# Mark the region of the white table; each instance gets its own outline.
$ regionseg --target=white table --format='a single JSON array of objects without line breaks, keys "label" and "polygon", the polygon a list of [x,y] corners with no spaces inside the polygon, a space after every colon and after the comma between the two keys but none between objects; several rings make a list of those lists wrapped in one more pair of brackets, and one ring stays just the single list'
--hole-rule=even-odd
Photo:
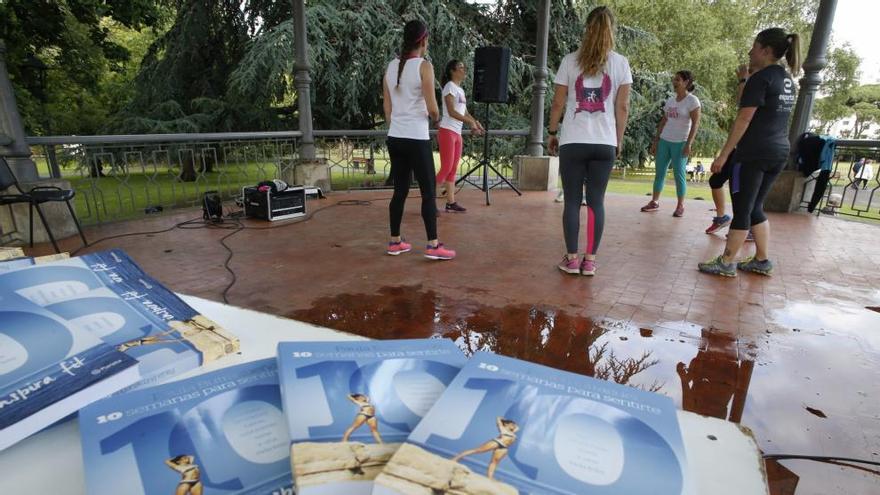
[{"label": "white table", "polygon": [[[730,495],[768,495],[760,453],[754,440],[732,423],[679,410],[679,418],[697,494]],[[43,431],[0,453],[0,494],[7,495],[30,493],[85,495],[85,488],[78,422],[73,420]],[[362,337],[190,296],[180,295],[186,302],[201,313],[236,334],[241,342],[241,354],[228,357],[178,377],[185,378],[227,366],[275,356],[277,343],[283,341],[367,340]]]}]

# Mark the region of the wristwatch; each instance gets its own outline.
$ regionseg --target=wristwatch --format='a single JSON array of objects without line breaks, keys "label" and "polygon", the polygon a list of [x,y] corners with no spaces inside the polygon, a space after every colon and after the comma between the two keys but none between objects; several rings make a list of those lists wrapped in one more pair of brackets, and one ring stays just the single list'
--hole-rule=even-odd
[{"label": "wristwatch", "polygon": [[558,130],[553,131],[549,130],[547,131],[549,136],[556,136],[558,134]]},{"label": "wristwatch", "polygon": [[747,80],[747,78],[740,78],[739,81],[739,83],[745,83]]}]

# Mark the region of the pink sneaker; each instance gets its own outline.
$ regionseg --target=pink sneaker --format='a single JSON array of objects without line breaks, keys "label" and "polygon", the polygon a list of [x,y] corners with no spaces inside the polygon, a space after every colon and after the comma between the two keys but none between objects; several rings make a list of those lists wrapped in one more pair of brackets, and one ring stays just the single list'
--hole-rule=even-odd
[{"label": "pink sneaker", "polygon": [[390,255],[395,256],[411,251],[412,245],[402,240],[398,242],[389,242],[387,250],[387,254]]},{"label": "pink sneaker", "polygon": [[595,275],[596,267],[595,260],[591,260],[583,259],[580,265],[580,271],[581,275],[590,276]]},{"label": "pink sneaker", "polygon": [[568,258],[568,256],[564,256],[563,259],[557,266],[560,270],[566,273],[573,274],[580,274],[580,269],[577,258]]},{"label": "pink sneaker", "polygon": [[642,207],[640,211],[645,212],[655,212],[659,210],[659,202],[651,200],[646,205]]},{"label": "pink sneaker", "polygon": [[451,260],[455,258],[456,254],[454,250],[444,247],[443,243],[439,243],[436,247],[429,245],[426,248],[424,255],[426,258],[434,260]]}]

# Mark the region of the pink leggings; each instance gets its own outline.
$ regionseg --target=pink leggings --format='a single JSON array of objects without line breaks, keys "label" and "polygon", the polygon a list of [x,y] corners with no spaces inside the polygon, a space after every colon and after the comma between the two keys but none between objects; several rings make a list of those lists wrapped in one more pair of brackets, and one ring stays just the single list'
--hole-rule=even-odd
[{"label": "pink leggings", "polygon": [[439,128],[438,135],[440,154],[441,168],[436,177],[437,184],[454,181],[462,152],[463,143],[461,134],[445,128]]}]

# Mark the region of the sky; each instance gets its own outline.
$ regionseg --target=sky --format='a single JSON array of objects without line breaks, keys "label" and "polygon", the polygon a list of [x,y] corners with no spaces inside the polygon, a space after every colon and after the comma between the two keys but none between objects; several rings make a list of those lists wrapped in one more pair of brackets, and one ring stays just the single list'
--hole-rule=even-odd
[{"label": "sky", "polygon": [[863,60],[860,68],[862,72],[861,83],[866,84],[880,83],[880,51],[876,50],[880,42],[878,19],[880,21],[880,1],[874,0],[838,0],[834,21],[832,27],[832,42],[834,46],[839,46],[848,41],[856,53]]}]

